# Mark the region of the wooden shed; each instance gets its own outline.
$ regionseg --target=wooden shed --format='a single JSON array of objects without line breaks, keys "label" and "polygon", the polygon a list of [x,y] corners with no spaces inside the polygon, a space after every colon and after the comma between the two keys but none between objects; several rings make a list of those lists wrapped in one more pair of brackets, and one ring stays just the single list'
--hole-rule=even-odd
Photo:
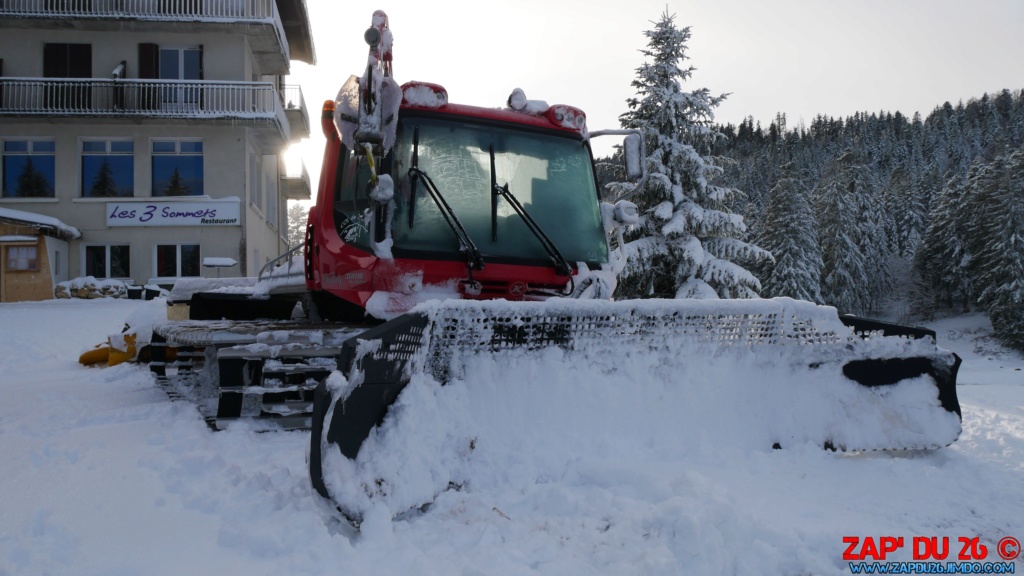
[{"label": "wooden shed", "polygon": [[51,217],[12,209],[0,208],[0,302],[34,301],[53,298],[55,283],[67,279],[67,267],[69,251],[69,241],[82,236],[78,230]]}]

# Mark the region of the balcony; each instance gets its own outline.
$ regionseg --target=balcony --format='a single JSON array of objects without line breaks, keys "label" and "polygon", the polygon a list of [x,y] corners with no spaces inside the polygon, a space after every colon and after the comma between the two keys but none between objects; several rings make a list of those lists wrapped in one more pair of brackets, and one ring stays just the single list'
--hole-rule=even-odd
[{"label": "balcony", "polygon": [[292,138],[296,140],[310,137],[310,121],[308,111],[304,99],[301,87],[296,85],[283,85],[281,88],[281,96],[283,108],[290,125]]},{"label": "balcony", "polygon": [[303,161],[298,168],[285,166],[286,163],[282,162],[280,182],[280,189],[284,197],[289,200],[311,200],[311,183],[310,176]]},{"label": "balcony", "polygon": [[[118,80],[96,79],[53,79],[0,77],[0,117],[75,118],[90,118],[148,120],[180,119],[189,122],[236,124],[247,121],[257,128],[261,139],[268,142],[292,140],[292,131],[279,94],[272,83],[262,82],[202,81],[177,81],[130,79]],[[297,98],[302,103],[300,90]]]},{"label": "balcony", "polygon": [[[263,74],[287,74],[291,57],[288,39],[275,0],[1,0],[0,5],[0,28],[65,29],[79,29],[105,31],[233,33],[246,35]],[[295,57],[308,62],[313,59],[311,48],[296,38],[304,48]]]}]

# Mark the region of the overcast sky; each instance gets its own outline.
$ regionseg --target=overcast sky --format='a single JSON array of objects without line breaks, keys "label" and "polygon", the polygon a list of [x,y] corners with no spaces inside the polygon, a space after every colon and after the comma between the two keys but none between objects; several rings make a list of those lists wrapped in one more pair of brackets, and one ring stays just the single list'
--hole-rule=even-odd
[{"label": "overcast sky", "polygon": [[730,94],[716,112],[716,120],[736,124],[749,115],[766,127],[778,112],[785,112],[790,128],[819,114],[844,117],[861,110],[927,114],[945,101],[955,102],[1004,89],[1024,89],[1024,0],[473,0],[391,0],[386,2],[307,0],[318,64],[313,67],[294,62],[290,82],[301,84],[313,123],[313,138],[303,146],[303,159],[314,178],[320,166],[323,142],[317,121],[323,100],[333,98],[348,75],[361,75],[368,49],[361,38],[375,8],[387,11],[394,39],[394,74],[399,83],[417,79],[445,85],[453,102],[495,107],[503,105],[513,87],[522,87],[529,98],[574,105],[587,112],[589,129],[618,128],[618,116],[625,111],[636,69],[644,62],[645,32],[667,8],[679,27],[691,27],[688,64],[698,69],[684,90],[706,87],[714,94]]}]

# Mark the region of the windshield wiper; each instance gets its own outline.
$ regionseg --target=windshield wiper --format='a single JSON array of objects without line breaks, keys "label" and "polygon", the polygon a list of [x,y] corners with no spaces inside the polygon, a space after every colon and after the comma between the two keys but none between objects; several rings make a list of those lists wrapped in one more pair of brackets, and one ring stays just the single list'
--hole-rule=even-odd
[{"label": "windshield wiper", "polygon": [[[411,231],[413,227],[415,215],[415,197],[418,180],[418,175],[410,171],[411,197],[408,208],[408,227]],[[413,148],[411,165],[414,169],[418,168],[418,155],[419,133],[419,126],[415,126],[413,134]]]},{"label": "windshield wiper", "polygon": [[474,283],[473,276],[473,270],[483,270],[484,262],[480,252],[457,216],[426,172],[418,169],[419,126],[415,126],[413,134],[413,149],[411,163],[411,167],[408,172],[411,186],[411,192],[408,207],[408,226],[411,230],[414,224],[417,186],[421,177],[431,198],[438,207],[447,224],[451,228],[462,248],[467,253],[467,270],[470,284]]},{"label": "windshield wiper", "polygon": [[414,184],[410,205],[415,204],[415,183],[421,178],[429,195],[439,209],[446,222],[453,232],[467,255],[467,267],[469,271],[469,281],[473,281],[472,270],[483,270],[484,262],[481,253],[469,235],[464,226],[454,211],[437,188],[428,174],[417,167],[413,166],[409,170],[409,175]]},{"label": "windshield wiper", "polygon": [[542,246],[552,260],[557,274],[572,277],[572,268],[555,245],[509,189],[508,182],[503,186],[498,186],[496,176],[494,147],[492,143],[489,147],[491,171],[492,201],[492,240],[497,242],[497,215],[498,195],[504,197],[524,222],[533,235],[539,240]]}]

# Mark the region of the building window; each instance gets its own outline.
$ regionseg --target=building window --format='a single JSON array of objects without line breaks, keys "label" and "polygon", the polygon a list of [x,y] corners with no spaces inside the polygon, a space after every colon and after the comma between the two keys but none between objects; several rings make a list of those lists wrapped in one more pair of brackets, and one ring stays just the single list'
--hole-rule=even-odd
[{"label": "building window", "polygon": [[97,278],[130,278],[130,247],[126,245],[94,245],[85,247],[85,275]]},{"label": "building window", "polygon": [[278,197],[276,184],[271,174],[264,174],[264,188],[266,195],[266,221],[273,229],[277,230]]},{"label": "building window", "polygon": [[156,275],[161,278],[176,277],[200,277],[200,245],[160,245],[156,247],[157,253],[156,264],[157,268]]},{"label": "building window", "polygon": [[161,46],[159,52],[159,79],[177,81],[174,86],[165,87],[162,92],[162,102],[164,110],[199,110],[201,101],[201,89],[197,83],[188,81],[200,80],[202,76],[202,52],[201,47],[194,47],[182,48]]},{"label": "building window", "polygon": [[171,196],[200,196],[204,194],[203,183],[203,142],[193,140],[153,140],[152,145],[152,195],[156,197]]},{"label": "building window", "polygon": [[[72,79],[93,78],[91,44],[45,43],[43,55],[43,76],[47,78],[67,78]],[[92,91],[88,85],[71,82],[47,82],[44,88],[45,101],[49,108],[62,111],[87,111],[91,110]]]},{"label": "building window", "polygon": [[[139,78],[148,79],[160,79],[168,82],[154,85],[154,90],[146,92],[142,104],[144,108],[184,112],[202,110],[203,94],[201,85],[197,81],[203,79],[203,46],[174,46],[140,43],[138,47],[139,61]],[[176,5],[182,4],[182,0],[173,0]],[[187,0],[192,3],[200,0]]]},{"label": "building window", "polygon": [[6,269],[10,271],[38,271],[38,261],[37,246],[7,246]]},{"label": "building window", "polygon": [[260,159],[254,154],[250,154],[249,158],[250,160],[250,177],[249,181],[251,190],[250,201],[255,208],[262,213],[263,209],[263,202],[262,169]]},{"label": "building window", "polygon": [[82,196],[95,198],[122,197],[132,197],[134,182],[134,144],[130,141],[90,141],[82,141]]},{"label": "building window", "polygon": [[55,143],[51,140],[3,140],[2,157],[3,198],[55,198]]}]

